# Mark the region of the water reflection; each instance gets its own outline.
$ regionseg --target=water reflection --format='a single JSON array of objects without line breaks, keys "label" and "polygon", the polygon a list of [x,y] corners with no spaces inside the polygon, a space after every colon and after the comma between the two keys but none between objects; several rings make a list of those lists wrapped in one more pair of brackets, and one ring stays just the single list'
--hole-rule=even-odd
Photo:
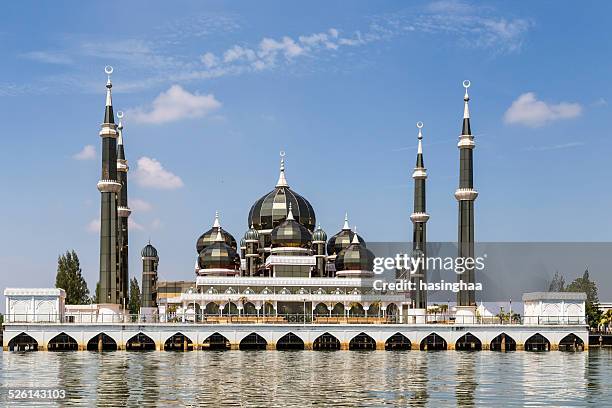
[{"label": "water reflection", "polygon": [[593,350],[585,353],[469,352],[372,351],[334,351],[328,352],[294,351],[128,352],[76,352],[0,353],[0,386],[59,386],[67,389],[70,400],[61,405],[86,406],[175,406],[179,405],[234,406],[377,406],[447,407],[458,406],[572,406],[588,404],[595,406],[612,406],[612,391],[608,385],[612,376],[612,352]]}]

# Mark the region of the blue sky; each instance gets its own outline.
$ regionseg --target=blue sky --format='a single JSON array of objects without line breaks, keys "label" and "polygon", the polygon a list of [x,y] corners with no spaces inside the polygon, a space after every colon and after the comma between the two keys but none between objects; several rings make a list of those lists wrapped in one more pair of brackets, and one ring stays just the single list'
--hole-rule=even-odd
[{"label": "blue sky", "polygon": [[3,114],[3,148],[0,252],[1,286],[52,286],[58,254],[72,247],[78,251],[90,289],[97,281],[99,196],[96,186],[100,171],[99,125],[104,115],[105,64],[114,65],[114,109],[126,111],[124,136],[131,169],[129,190],[134,224],[131,230],[131,274],[140,277],[139,251],[150,237],[159,251],[161,279],[192,279],[196,238],[212,224],[215,210],[221,211],[222,225],[239,239],[246,229],[248,210],[255,200],[274,187],[278,173],[278,151],[285,150],[289,185],[310,200],[323,227],[331,235],[341,227],[345,210],[367,241],[405,241],[411,238],[412,178],[416,146],[416,120],[425,122],[424,158],[428,169],[429,241],[456,240],[457,206],[453,194],[458,182],[458,138],[463,110],[461,80],[470,79],[472,129],[476,140],[475,183],[480,195],[476,203],[476,236],[479,241],[608,241],[612,239],[611,203],[610,116],[612,58],[609,22],[611,7],[607,2],[588,2],[577,7],[555,2],[329,2],[179,2],[100,2],[5,3],[0,31],[3,63],[0,69],[0,110]]}]

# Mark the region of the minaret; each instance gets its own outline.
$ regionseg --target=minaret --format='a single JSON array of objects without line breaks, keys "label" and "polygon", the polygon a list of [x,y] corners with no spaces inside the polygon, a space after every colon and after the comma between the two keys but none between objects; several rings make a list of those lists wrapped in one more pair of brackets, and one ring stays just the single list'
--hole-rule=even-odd
[{"label": "minaret", "polygon": [[[414,210],[410,217],[413,223],[413,252],[412,257],[426,259],[426,226],[429,216],[426,211],[426,185],[427,173],[424,164],[422,146],[422,134],[423,122],[417,122],[418,134],[418,145],[416,163],[412,176],[414,180]],[[412,292],[412,298],[411,313],[416,317],[416,323],[425,323],[425,314],[427,306],[427,293],[421,286],[421,282],[427,282],[426,265],[422,262],[415,271],[411,271],[411,280],[415,288]]]},{"label": "minaret", "polygon": [[[459,213],[458,232],[458,258],[474,258],[474,202],[478,195],[473,184],[473,150],[475,146],[474,139],[471,133],[468,90],[471,81],[466,80],[462,82],[465,89],[464,104],[464,112],[462,132],[459,138],[458,146],[460,153],[460,173],[459,188],[455,191],[455,196],[458,202]],[[474,316],[476,307],[475,292],[471,290],[460,290],[457,297],[458,315],[462,314]],[[473,260],[462,274],[458,275],[457,279],[467,283],[475,283]],[[468,319],[464,322],[469,323]]]},{"label": "minaret", "polygon": [[323,277],[327,276],[326,265],[327,258],[326,253],[326,248],[327,236],[325,232],[319,224],[313,235],[312,247],[314,252],[316,266],[313,272],[313,277]]},{"label": "minaret", "polygon": [[141,252],[142,266],[142,282],[141,305],[141,314],[153,314],[157,307],[157,274],[159,259],[157,250],[153,247],[150,242],[145,246]]},{"label": "minaret", "polygon": [[104,121],[99,134],[102,139],[102,164],[101,179],[96,185],[101,194],[100,261],[100,269],[98,303],[121,304],[121,297],[122,279],[119,273],[118,228],[117,196],[122,186],[117,177],[117,133],[113,112],[111,92],[112,85],[110,77],[113,71],[113,67],[107,66],[104,71],[108,75]]},{"label": "minaret", "polygon": [[118,217],[119,233],[118,237],[119,253],[119,268],[121,300],[120,304],[127,305],[129,301],[129,270],[128,243],[128,218],[131,213],[128,203],[127,186],[128,188],[128,175],[129,167],[125,156],[123,140],[123,125],[122,120],[124,112],[118,111],[117,116],[119,123],[117,127],[118,131],[117,148],[117,178],[123,187],[118,195]]}]

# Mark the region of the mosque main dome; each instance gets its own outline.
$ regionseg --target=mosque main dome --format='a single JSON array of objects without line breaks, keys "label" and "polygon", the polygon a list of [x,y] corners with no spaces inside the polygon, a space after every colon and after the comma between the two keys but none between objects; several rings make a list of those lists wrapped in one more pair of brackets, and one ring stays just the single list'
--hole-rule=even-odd
[{"label": "mosque main dome", "polygon": [[250,210],[248,218],[248,224],[257,230],[271,230],[284,221],[287,217],[290,205],[291,205],[294,219],[309,230],[310,232],[314,231],[316,224],[316,219],[314,210],[310,202],[297,193],[290,189],[285,177],[284,154],[281,154],[281,162],[280,175],[275,189],[263,196],[254,203]]}]

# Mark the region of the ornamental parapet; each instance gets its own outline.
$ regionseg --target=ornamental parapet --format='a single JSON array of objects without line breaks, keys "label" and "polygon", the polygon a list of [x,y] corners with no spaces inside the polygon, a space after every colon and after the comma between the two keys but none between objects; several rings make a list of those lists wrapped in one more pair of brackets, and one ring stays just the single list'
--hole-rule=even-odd
[{"label": "ornamental parapet", "polygon": [[97,183],[97,187],[100,192],[110,192],[117,193],[121,190],[122,186],[123,185],[119,182],[115,180],[101,180]]},{"label": "ornamental parapet", "polygon": [[424,223],[427,222],[430,217],[429,214],[428,214],[424,212],[416,212],[411,214],[410,219],[411,219],[413,223],[420,222]]},{"label": "ornamental parapet", "polygon": [[118,216],[121,217],[125,218],[129,217],[131,213],[131,209],[128,207],[118,206],[120,207],[117,207],[118,212]]},{"label": "ornamental parapet", "polygon": [[472,135],[461,135],[458,144],[458,148],[468,148],[472,149],[475,148],[475,144],[474,139]]},{"label": "ornamental parapet", "polygon": [[456,190],[455,194],[455,198],[459,201],[473,201],[477,198],[478,194],[478,192],[472,188],[460,188]]},{"label": "ornamental parapet", "polygon": [[101,129],[99,133],[100,138],[101,137],[108,137],[117,138],[118,134],[116,130],[116,124],[114,124],[106,123],[101,125]]},{"label": "ornamental parapet", "polygon": [[127,172],[129,171],[129,168],[127,160],[123,159],[118,159],[117,162],[117,169],[118,171]]},{"label": "ornamental parapet", "polygon": [[426,179],[427,177],[427,173],[425,168],[421,168],[417,167],[418,168],[415,168],[413,173],[412,176],[413,179]]}]

